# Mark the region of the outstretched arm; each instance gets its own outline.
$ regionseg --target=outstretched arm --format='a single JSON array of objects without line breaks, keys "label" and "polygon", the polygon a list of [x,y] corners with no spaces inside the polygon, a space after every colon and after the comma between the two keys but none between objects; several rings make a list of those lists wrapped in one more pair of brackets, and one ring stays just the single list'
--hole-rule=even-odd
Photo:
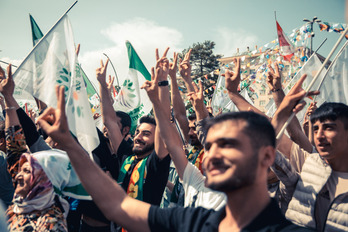
[{"label": "outstretched arm", "polygon": [[142,87],[142,88],[146,90],[149,97],[153,105],[156,115],[159,131],[163,141],[167,148],[176,167],[178,174],[181,179],[183,178],[184,171],[188,162],[185,153],[183,149],[183,145],[180,139],[178,132],[174,126],[174,125],[170,123],[168,116],[170,113],[170,108],[169,103],[164,103],[160,100],[159,93],[163,87],[158,87],[158,82],[160,78],[161,72],[160,68],[156,68],[156,72],[152,67],[152,81],[146,81]]},{"label": "outstretched arm", "polygon": [[[169,49],[169,46],[165,51],[162,57],[160,58],[158,53],[158,49],[156,49],[156,70],[158,69],[159,70],[158,79],[159,82],[167,81],[167,79],[169,72],[169,62],[166,56]],[[155,135],[155,151],[158,157],[161,159],[165,158],[168,154],[167,148],[165,146],[162,138],[160,134],[160,130],[158,126],[156,126]],[[169,95],[168,86],[161,86],[161,87],[158,92],[159,92],[159,97],[161,104],[168,105],[170,104],[170,100]],[[158,124],[160,120],[157,117],[157,111],[154,107],[154,110],[156,122]],[[164,120],[169,120],[170,118],[170,113],[166,112],[166,115]]]},{"label": "outstretched arm", "polygon": [[188,120],[186,114],[186,110],[185,105],[179,91],[178,87],[176,74],[177,70],[177,60],[178,54],[174,52],[174,56],[173,63],[170,64],[169,69],[169,75],[171,79],[171,97],[174,113],[175,118],[176,118],[181,129],[183,133],[183,135],[186,141],[189,141],[189,135],[188,137],[189,129],[189,125]]},{"label": "outstretched arm", "polygon": [[8,170],[11,175],[13,181],[18,172],[19,166],[18,162],[20,157],[22,153],[26,151],[26,145],[24,135],[18,119],[15,105],[18,103],[13,99],[13,94],[15,85],[13,80],[11,68],[11,63],[7,68],[7,78],[5,77],[4,72],[0,66],[0,91],[3,95],[5,100],[6,106],[5,132],[6,136],[6,149],[7,151],[6,158],[8,165]]},{"label": "outstretched arm", "polygon": [[[300,123],[295,116],[287,128],[291,141],[284,136],[281,143],[283,144],[279,149],[285,154],[289,154],[292,145],[292,141],[298,144],[302,148],[310,153],[312,150],[312,146],[306,135],[303,132]],[[273,98],[278,109],[285,96],[285,94],[282,88],[281,82],[282,82],[281,78],[281,74],[277,63],[274,63],[275,68],[273,69],[269,64],[269,70],[268,74],[267,83],[272,93]]]},{"label": "outstretched arm", "polygon": [[[290,116],[292,112],[296,113],[303,109],[305,102],[303,101],[299,101],[304,97],[306,93],[301,87],[307,75],[303,75],[289,92],[284,98],[274,115],[272,119],[272,125],[274,126],[276,134],[278,134],[282,128],[283,126]],[[319,94],[319,91],[309,91],[308,96],[316,95]]]},{"label": "outstretched arm", "polygon": [[[69,131],[66,115],[65,113],[64,88],[56,86],[58,102],[57,109],[51,108],[46,109],[44,113],[38,118],[38,122],[45,132],[61,145],[62,149],[66,151],[70,159],[71,163],[78,175],[85,189],[92,197],[94,201],[107,218],[115,222],[130,231],[150,231],[148,223],[148,213],[150,208],[150,204],[136,200],[126,195],[122,188],[110,177],[101,170],[89,157],[87,153],[73,138]],[[47,122],[49,121],[54,123],[51,125]]]},{"label": "outstretched arm", "polygon": [[96,76],[100,86],[101,109],[103,122],[108,131],[109,140],[111,144],[111,147],[114,153],[116,153],[123,139],[121,132],[121,128],[118,126],[115,112],[113,108],[107,83],[106,82],[106,72],[109,59],[107,59],[104,66],[102,59],[101,61],[101,65],[96,71]]}]

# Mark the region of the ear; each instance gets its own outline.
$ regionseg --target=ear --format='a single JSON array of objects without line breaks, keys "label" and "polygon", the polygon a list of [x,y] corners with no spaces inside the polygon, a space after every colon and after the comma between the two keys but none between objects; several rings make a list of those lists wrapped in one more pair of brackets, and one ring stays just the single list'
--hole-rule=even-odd
[{"label": "ear", "polygon": [[122,133],[123,137],[124,136],[128,134],[130,130],[130,127],[129,126],[125,126],[124,128],[123,126]]},{"label": "ear", "polygon": [[260,147],[259,154],[260,164],[264,167],[268,168],[267,169],[274,163],[276,151],[274,147],[270,146],[265,146],[261,148]]}]

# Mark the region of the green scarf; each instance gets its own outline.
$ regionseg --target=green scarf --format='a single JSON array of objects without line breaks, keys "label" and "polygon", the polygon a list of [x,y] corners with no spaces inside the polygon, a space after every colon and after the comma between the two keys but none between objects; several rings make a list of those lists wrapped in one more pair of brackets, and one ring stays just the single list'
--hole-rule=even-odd
[{"label": "green scarf", "polygon": [[[146,164],[148,157],[147,155],[147,157],[139,161],[134,168],[131,175],[127,190],[127,194],[131,197],[142,201],[143,199],[143,185],[146,178],[147,171],[146,170]],[[135,159],[135,155],[131,156],[130,156],[124,161],[120,171],[118,179],[118,183],[121,185],[123,183],[125,176]]]}]

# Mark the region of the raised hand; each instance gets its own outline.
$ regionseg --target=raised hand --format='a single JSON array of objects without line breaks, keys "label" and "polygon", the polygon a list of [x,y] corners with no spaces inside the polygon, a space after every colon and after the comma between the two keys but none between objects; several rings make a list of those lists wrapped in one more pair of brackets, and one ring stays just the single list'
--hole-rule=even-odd
[{"label": "raised hand", "polygon": [[103,64],[103,60],[101,60],[101,65],[100,67],[96,69],[96,77],[98,81],[103,87],[107,87],[106,80],[106,75],[107,67],[109,60],[109,58],[108,58],[105,63],[105,65]]},{"label": "raised hand", "polygon": [[[306,103],[302,100],[306,94],[306,93],[301,87],[303,83],[307,76],[305,73],[298,81],[284,98],[277,111],[282,111],[287,114],[288,114],[289,116],[292,111],[296,113],[303,109]],[[318,95],[321,92],[317,91],[309,91],[307,95],[308,96]]]},{"label": "raised hand", "polygon": [[196,84],[193,83],[193,84],[195,91],[196,92],[190,92],[187,94],[188,98],[191,102],[195,110],[195,111],[199,111],[203,110],[205,105],[204,104],[203,87],[202,81],[199,81],[199,89]]},{"label": "raised hand", "polygon": [[279,72],[279,68],[277,63],[276,62],[274,63],[275,69],[273,69],[271,65],[268,65],[269,70],[267,74],[267,83],[271,91],[274,92],[278,91],[282,88],[281,83],[281,73]]},{"label": "raised hand", "polygon": [[4,71],[0,66],[0,91],[4,96],[6,98],[12,96],[14,91],[15,84],[13,80],[12,73],[11,64],[9,64],[7,68],[7,77],[6,79]]},{"label": "raised hand", "polygon": [[34,110],[32,109],[30,109],[28,113],[28,115],[35,124],[35,122],[36,114]]},{"label": "raised hand", "polygon": [[[185,54],[184,60],[180,60],[179,68],[180,74],[183,78],[186,82],[187,81],[191,82],[191,71],[190,58],[192,50],[191,48],[187,54]],[[188,79],[190,80],[187,80]]]},{"label": "raised hand", "polygon": [[172,79],[176,79],[177,65],[177,63],[178,53],[175,53],[174,51],[173,62],[169,64],[169,75]]},{"label": "raised hand", "polygon": [[69,141],[74,140],[70,134],[67,120],[65,112],[65,105],[64,86],[56,86],[57,104],[57,110],[52,107],[47,108],[42,114],[38,117],[37,122],[41,128],[45,131],[45,133],[53,139],[53,140],[61,145],[69,146]]},{"label": "raised hand", "polygon": [[207,103],[206,107],[209,113],[212,114],[213,114],[213,109],[211,104],[212,100],[212,97]]},{"label": "raised hand", "polygon": [[236,64],[235,65],[234,71],[231,71],[227,69],[225,71],[225,86],[227,90],[231,93],[238,93],[238,87],[240,83],[241,78],[240,77],[240,58],[236,58],[232,61]]},{"label": "raised hand", "polygon": [[313,112],[317,109],[317,104],[316,106],[317,102],[311,102],[309,107],[308,108],[306,112],[306,116],[310,117]]},{"label": "raised hand", "polygon": [[169,49],[169,47],[168,46],[164,53],[162,57],[160,58],[159,59],[158,49],[156,49],[156,74],[158,68],[158,80],[161,81],[166,81],[169,73],[169,61],[166,57],[167,53]]},{"label": "raised hand", "polygon": [[151,69],[151,81],[145,81],[143,85],[142,84],[141,89],[145,89],[152,103],[160,102],[159,97],[159,92],[158,88],[159,76],[160,68],[156,68],[156,73],[153,66]]}]

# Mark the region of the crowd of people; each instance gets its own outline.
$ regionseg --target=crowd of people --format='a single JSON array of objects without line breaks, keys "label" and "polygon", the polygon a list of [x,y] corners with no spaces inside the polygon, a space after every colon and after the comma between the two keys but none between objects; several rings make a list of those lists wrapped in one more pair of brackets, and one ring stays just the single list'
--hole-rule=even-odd
[{"label": "crowd of people", "polygon": [[[100,67],[96,69],[96,77],[100,86],[101,115],[104,126],[103,132],[97,128],[100,144],[92,153],[93,160],[70,132],[65,112],[64,87],[56,87],[58,107],[42,109],[37,118],[27,114],[18,104],[13,96],[15,84],[12,78],[11,64],[7,68],[7,74],[0,68],[0,91],[3,96],[5,122],[0,123],[0,196],[4,210],[0,207],[0,231],[72,231],[80,232],[141,231],[348,231],[348,106],[341,103],[325,103],[317,108],[315,101],[308,107],[303,125],[294,117],[287,127],[287,133],[276,137],[292,113],[302,110],[306,104],[301,100],[306,94],[301,86],[307,75],[302,76],[286,96],[283,91],[281,75],[276,64],[269,67],[267,82],[278,109],[271,119],[243,98],[237,90],[240,83],[240,59],[234,59],[235,69],[225,71],[225,85],[230,98],[240,111],[214,115],[210,107],[205,106],[202,82],[197,86],[191,79],[190,50],[181,61],[175,52],[171,63],[167,57],[168,47],[161,58],[156,48],[156,64],[151,70],[151,81],[146,81],[141,88],[146,91],[153,105],[153,114],[140,118],[134,135],[130,134],[131,120],[127,113],[114,110],[110,84],[106,79],[109,60],[101,61]],[[178,73],[183,78],[195,113],[188,116],[178,88],[177,77]],[[78,177],[83,187],[79,191],[83,197],[68,195],[69,184]],[[308,96],[321,94],[317,91],[310,91]]]}]

